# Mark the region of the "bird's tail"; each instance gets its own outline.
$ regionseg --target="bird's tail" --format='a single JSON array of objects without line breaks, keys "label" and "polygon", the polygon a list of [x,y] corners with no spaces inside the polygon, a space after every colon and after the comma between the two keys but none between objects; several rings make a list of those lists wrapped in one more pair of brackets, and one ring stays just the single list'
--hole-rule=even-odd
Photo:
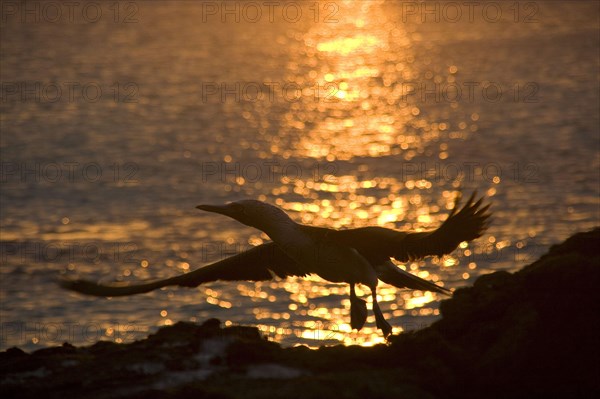
[{"label": "bird's tail", "polygon": [[423,279],[406,271],[399,268],[391,262],[388,262],[385,268],[380,269],[378,273],[379,280],[399,288],[408,288],[418,290],[435,292],[446,295],[452,295],[452,291],[429,281]]}]

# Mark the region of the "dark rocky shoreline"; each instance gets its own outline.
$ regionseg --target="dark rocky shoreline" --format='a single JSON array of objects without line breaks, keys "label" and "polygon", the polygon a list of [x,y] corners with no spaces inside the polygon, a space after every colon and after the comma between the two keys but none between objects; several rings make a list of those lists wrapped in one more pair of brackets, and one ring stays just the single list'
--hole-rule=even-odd
[{"label": "dark rocky shoreline", "polygon": [[128,344],[101,341],[91,346],[77,348],[71,345],[41,349],[29,354],[15,347],[0,353],[0,392],[3,398],[225,398],[478,398],[597,397],[600,392],[600,346],[598,317],[600,310],[600,228],[589,232],[576,234],[560,245],[556,245],[537,261],[515,273],[498,272],[480,277],[473,286],[457,290],[452,298],[441,304],[442,319],[425,329],[392,337],[389,344],[368,348],[341,345],[313,350],[304,347],[284,348],[263,338],[255,327],[222,327],[217,319],[211,319],[200,325],[181,323],[163,328],[146,339]]}]

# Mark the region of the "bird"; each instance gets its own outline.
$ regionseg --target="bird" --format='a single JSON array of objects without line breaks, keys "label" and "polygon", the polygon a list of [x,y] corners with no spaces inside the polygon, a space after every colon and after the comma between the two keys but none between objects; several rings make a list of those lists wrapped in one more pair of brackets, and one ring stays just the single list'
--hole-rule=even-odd
[{"label": "bird", "polygon": [[377,286],[379,280],[395,287],[434,292],[446,295],[453,295],[450,290],[412,274],[397,266],[391,259],[401,262],[414,261],[429,256],[441,257],[454,251],[460,243],[471,241],[481,236],[490,224],[489,204],[482,206],[484,196],[475,201],[476,193],[474,191],[463,207],[459,209],[460,195],[456,199],[454,206],[446,220],[435,230],[424,232],[404,232],[393,229],[376,226],[346,229],[336,229],[300,224],[291,219],[282,209],[266,202],[250,199],[242,200],[221,205],[197,205],[198,209],[227,216],[241,223],[261,230],[272,240],[235,255],[179,276],[134,285],[119,283],[102,284],[82,279],[62,279],[59,284],[66,289],[88,295],[107,297],[126,296],[149,292],[167,286],[197,287],[201,284],[214,281],[261,281],[295,276],[304,277],[313,274],[332,282],[350,284],[350,324],[353,329],[361,330],[367,320],[367,306],[365,301],[357,296],[355,288],[358,283],[370,288],[376,325],[387,339],[394,330],[385,319],[377,301]]}]

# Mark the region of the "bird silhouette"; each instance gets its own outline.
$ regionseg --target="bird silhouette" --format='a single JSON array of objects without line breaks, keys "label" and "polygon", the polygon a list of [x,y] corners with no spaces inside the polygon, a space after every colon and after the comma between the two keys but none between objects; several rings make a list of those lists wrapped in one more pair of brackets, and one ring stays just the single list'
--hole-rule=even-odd
[{"label": "bird silhouette", "polygon": [[257,246],[246,251],[182,275],[156,281],[133,285],[119,283],[101,284],[86,280],[74,280],[64,279],[60,283],[63,288],[89,295],[110,297],[131,295],[143,293],[167,286],[195,287],[201,284],[218,280],[227,281],[245,280],[258,281],[315,274],[328,281],[350,284],[350,308],[351,327],[360,330],[365,323],[367,316],[366,302],[358,298],[355,291],[356,284],[363,284],[370,288],[376,324],[387,338],[393,329],[385,319],[378,304],[376,291],[379,280],[396,287],[435,292],[450,295],[450,290],[418,277],[400,268],[392,262],[391,258],[401,262],[413,261],[429,256],[440,256],[451,253],[461,242],[473,240],[481,236],[489,224],[489,204],[482,207],[483,197],[475,201],[475,191],[459,211],[459,196],[447,219],[435,230],[427,232],[404,232],[376,226],[341,230],[305,225],[294,222],[283,210],[267,203],[255,200],[243,200],[222,205],[198,205],[198,209],[228,216],[244,224],[262,230],[272,241]]}]

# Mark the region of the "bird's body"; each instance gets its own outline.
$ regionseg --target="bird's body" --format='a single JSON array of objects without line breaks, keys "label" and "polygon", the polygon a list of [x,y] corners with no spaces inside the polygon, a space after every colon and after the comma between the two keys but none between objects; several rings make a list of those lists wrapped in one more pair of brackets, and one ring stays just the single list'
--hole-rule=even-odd
[{"label": "bird's body", "polygon": [[385,320],[376,300],[377,282],[381,280],[397,287],[432,291],[449,295],[449,290],[420,278],[397,267],[389,258],[406,261],[434,255],[439,256],[452,252],[462,241],[469,241],[480,236],[487,225],[487,206],[480,208],[482,200],[473,203],[474,193],[459,213],[456,206],[441,227],[431,232],[421,233],[406,233],[380,227],[369,227],[354,229],[340,230],[304,225],[294,222],[283,210],[264,202],[253,200],[244,200],[221,206],[199,205],[199,209],[222,214],[233,218],[244,224],[260,229],[271,238],[272,242],[262,244],[247,251],[180,276],[138,285],[102,285],[83,280],[66,280],[61,283],[63,287],[89,295],[104,296],[122,296],[147,292],[169,285],[194,287],[206,282],[220,280],[249,280],[253,281],[268,280],[274,277],[303,276],[315,274],[328,281],[349,283],[351,287],[351,324],[353,328],[361,329],[366,320],[366,303],[357,297],[354,291],[355,284],[364,284],[371,289],[376,323],[386,336],[391,333],[391,327]]}]

